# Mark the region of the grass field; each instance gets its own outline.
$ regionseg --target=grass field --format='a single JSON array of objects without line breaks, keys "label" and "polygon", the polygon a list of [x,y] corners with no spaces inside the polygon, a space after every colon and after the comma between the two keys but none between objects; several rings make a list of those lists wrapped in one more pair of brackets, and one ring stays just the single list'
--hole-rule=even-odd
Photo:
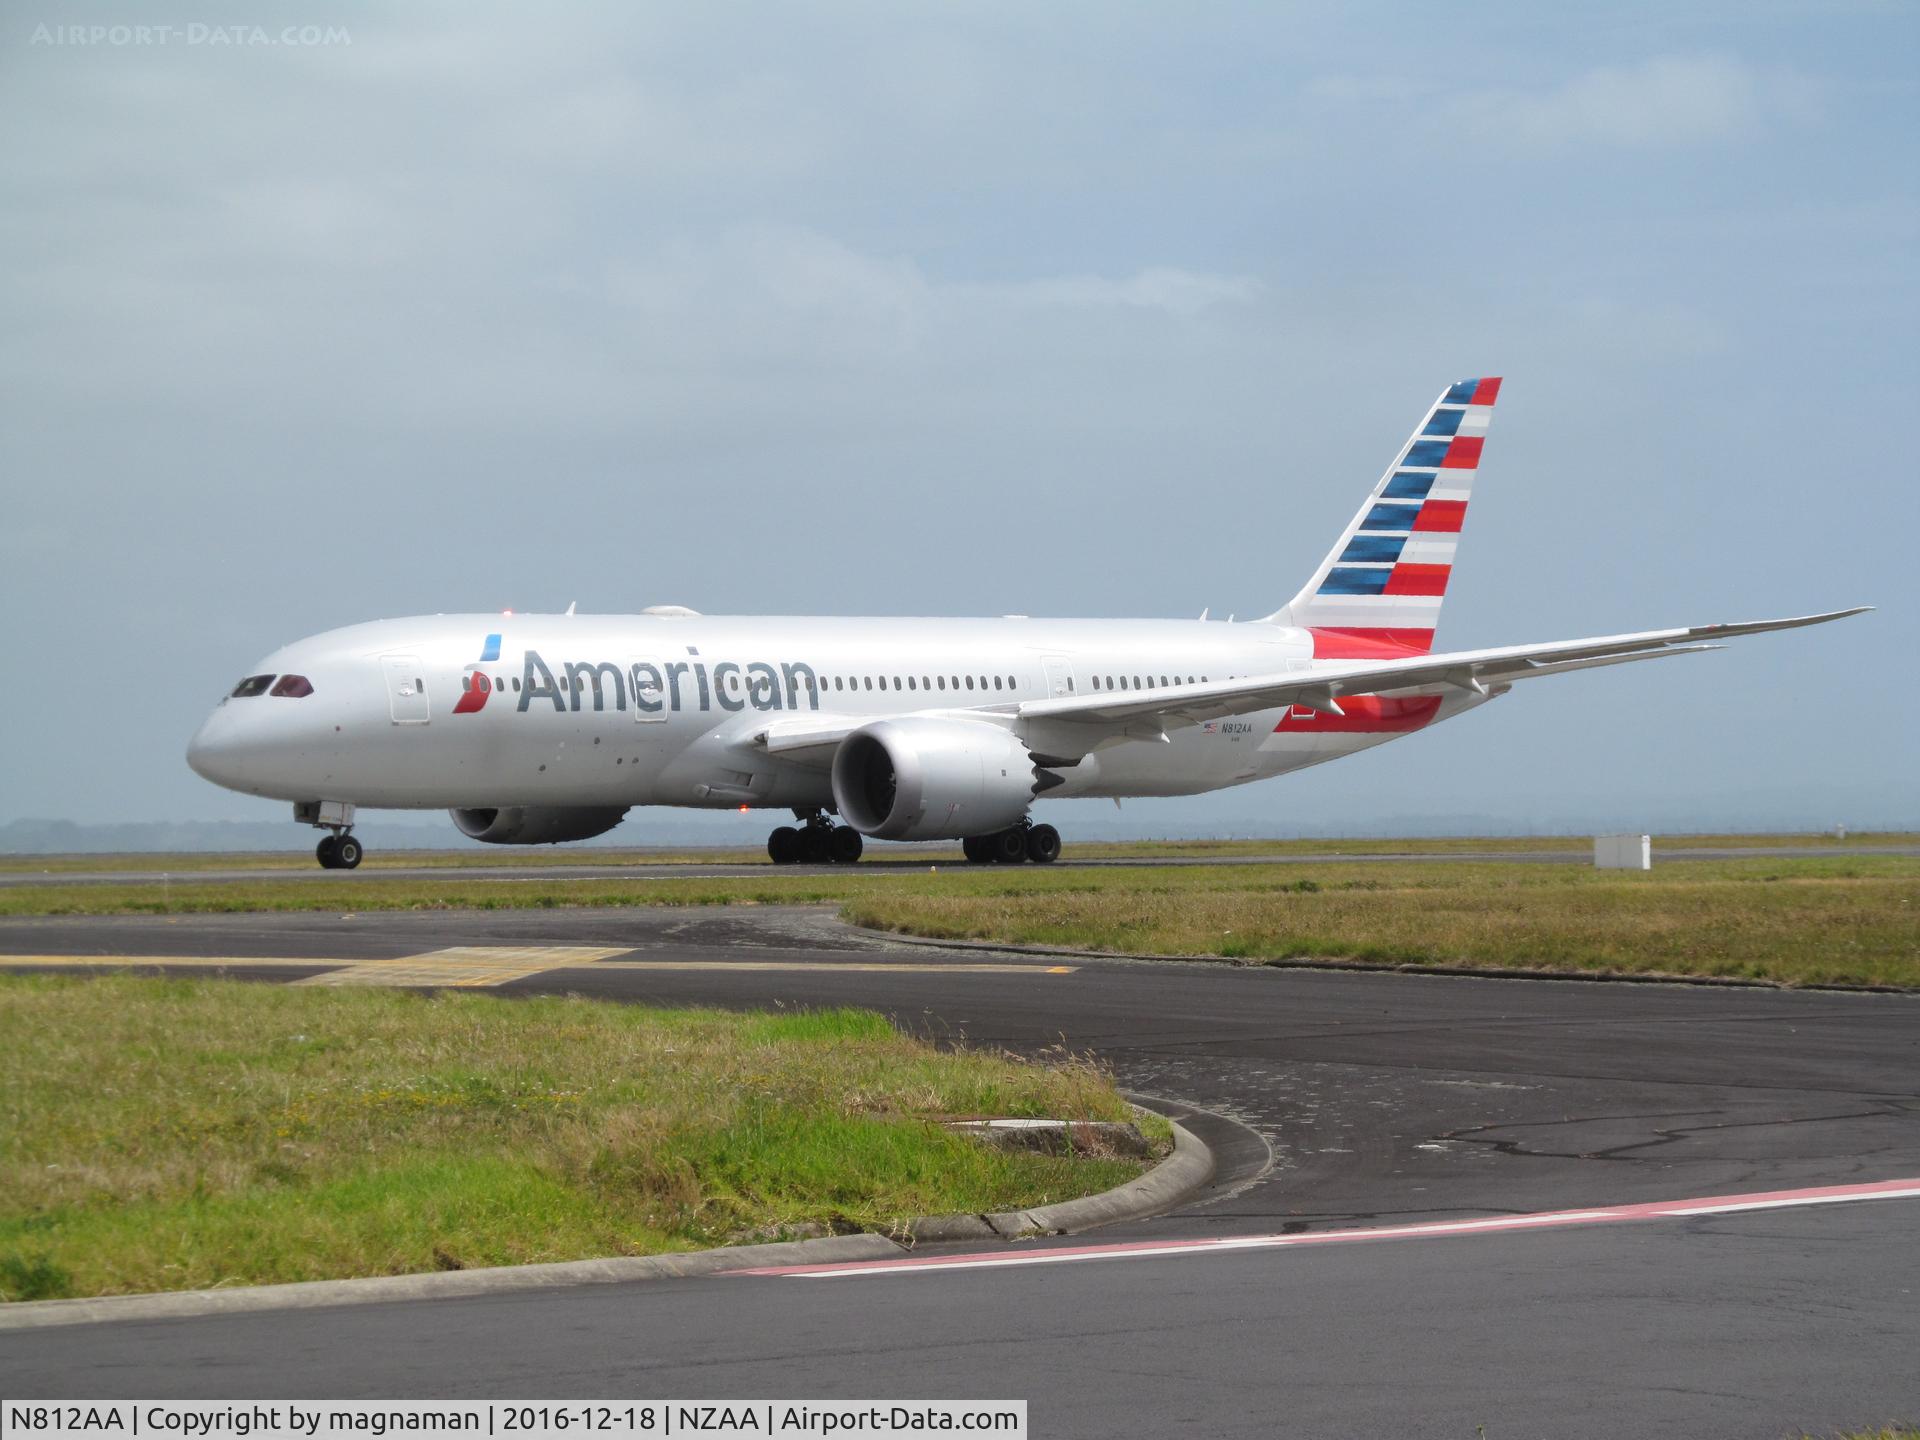
[{"label": "grass field", "polygon": [[1081,1061],[1041,1067],[989,1052],[946,1053],[898,1034],[879,1015],[851,1010],[761,1015],[655,1010],[582,1001],[293,988],[110,977],[0,977],[0,1296],[15,1300],[381,1274],[667,1251],[753,1238],[806,1222],[879,1230],[913,1215],[1015,1209],[1105,1189],[1139,1173],[1139,1162],[1004,1152],[952,1135],[934,1120],[958,1114],[1126,1119],[1130,1112],[1104,1076]]},{"label": "grass field", "polygon": [[[1224,858],[1275,855],[1437,855],[1538,852],[1590,855],[1591,836],[1522,836],[1263,840],[1158,840],[1071,843],[1068,859]],[[699,848],[503,847],[451,850],[380,850],[376,829],[365,869],[370,872],[385,868],[541,868],[572,865],[623,866],[769,864],[764,846]],[[183,875],[204,871],[312,871],[315,867],[311,848],[281,852],[207,853],[117,853],[50,855],[0,855],[0,874],[142,872]],[[1851,833],[1844,842],[1829,833],[1710,834],[1655,836],[1655,851],[1708,848],[1829,848],[1920,844],[1920,834],[1909,832]],[[874,846],[869,851],[876,858],[946,864],[962,860],[958,845]]]},{"label": "grass field", "polygon": [[344,886],[291,880],[155,885],[21,886],[0,890],[0,915],[280,910],[486,909],[597,906],[833,903],[854,923],[919,935],[1243,960],[1336,959],[1381,963],[1753,978],[1789,984],[1920,985],[1920,859],[1896,856],[1768,857],[1667,863],[1649,873],[1601,872],[1586,866],[1447,861],[1054,870],[933,865],[926,870],[797,874],[768,867],[763,874],[720,878],[485,881],[435,877],[387,880],[365,872]]},{"label": "grass field", "polygon": [[1452,863],[1336,866],[1317,873],[1281,874],[1251,866],[1165,871],[1092,872],[1093,884],[1004,886],[997,894],[941,894],[921,885],[878,890],[848,902],[843,911],[855,923],[921,935],[1244,960],[1339,959],[1412,966],[1433,965],[1773,980],[1793,984],[1920,985],[1920,860],[1890,857],[1673,862],[1648,873],[1603,872],[1584,867]]}]

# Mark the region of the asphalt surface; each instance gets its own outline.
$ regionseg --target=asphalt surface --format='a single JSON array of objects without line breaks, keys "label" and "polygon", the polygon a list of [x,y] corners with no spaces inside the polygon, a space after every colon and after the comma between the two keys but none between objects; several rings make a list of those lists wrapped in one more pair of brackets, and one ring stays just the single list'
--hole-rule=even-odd
[{"label": "asphalt surface", "polygon": [[[770,872],[766,863],[662,863],[427,866],[405,864],[403,851],[376,858],[354,872],[330,871],[292,859],[285,868],[182,869],[165,877],[178,883],[223,883],[305,880],[345,887],[366,878],[406,880],[449,879],[523,882],[593,879],[647,880],[762,877]],[[1500,851],[1350,853],[1329,852],[1074,859],[1070,851],[1054,864],[1059,868],[1143,868],[1267,864],[1466,862],[1588,864],[1590,851],[1562,849]],[[1655,848],[1656,861],[1889,855],[1920,857],[1920,845],[1820,846]],[[38,885],[159,884],[164,873],[153,870],[36,870],[23,868],[0,870],[0,887]],[[858,873],[923,874],[929,861],[891,847],[859,863]],[[795,875],[847,873],[846,866],[786,866],[776,873]],[[961,863],[951,856],[941,863]]]},{"label": "asphalt surface", "polygon": [[[1029,1398],[1036,1435],[1396,1433],[1451,1436],[1685,1434],[1778,1436],[1920,1415],[1920,1201],[1882,1201],[1623,1226],[850,1279],[720,1278],[326,1311],[0,1335],[0,1393],[59,1396],[625,1395]],[[250,973],[277,981],[455,947],[603,946],[629,953],[504,980],[504,993],[559,991],[665,1003],[871,1005],[923,1034],[1034,1051],[1060,1044],[1099,1055],[1130,1089],[1203,1108],[1192,1122],[1222,1155],[1215,1186],[1177,1214],[1100,1232],[1102,1241],[1245,1235],[1519,1213],[1920,1176],[1920,999],[1904,996],[1436,977],[1118,961],[1007,960],[1020,968],[975,971],[984,954],[909,948],[843,930],[823,911],[773,909],[65,918],[0,922],[0,952],[255,957]]]}]

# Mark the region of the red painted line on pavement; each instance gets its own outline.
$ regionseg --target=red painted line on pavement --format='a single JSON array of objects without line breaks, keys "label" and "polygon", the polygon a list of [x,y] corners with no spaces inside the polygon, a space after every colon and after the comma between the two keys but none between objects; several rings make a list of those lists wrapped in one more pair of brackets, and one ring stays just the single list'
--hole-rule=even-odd
[{"label": "red painted line on pavement", "polygon": [[1629,1205],[1384,1227],[1297,1233],[1058,1247],[1014,1252],[983,1252],[927,1257],[744,1269],[725,1273],[737,1276],[777,1276],[822,1278],[914,1273],[942,1270],[1004,1268],[1113,1259],[1188,1256],[1215,1252],[1287,1248],[1687,1218],[1880,1199],[1920,1198],[1920,1177],[1869,1183],[1693,1198]]}]

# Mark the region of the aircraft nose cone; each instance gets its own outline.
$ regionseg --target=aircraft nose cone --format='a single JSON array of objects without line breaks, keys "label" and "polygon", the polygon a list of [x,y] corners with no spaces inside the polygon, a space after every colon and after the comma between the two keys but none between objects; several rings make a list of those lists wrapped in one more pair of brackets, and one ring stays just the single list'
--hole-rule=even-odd
[{"label": "aircraft nose cone", "polygon": [[187,763],[197,774],[214,783],[229,788],[239,788],[241,782],[240,743],[232,718],[222,706],[214,710],[192,738],[186,752]]}]

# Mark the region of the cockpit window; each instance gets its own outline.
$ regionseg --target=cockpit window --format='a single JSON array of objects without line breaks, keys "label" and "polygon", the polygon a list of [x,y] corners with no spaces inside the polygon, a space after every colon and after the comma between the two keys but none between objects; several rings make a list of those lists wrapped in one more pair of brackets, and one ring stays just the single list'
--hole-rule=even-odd
[{"label": "cockpit window", "polygon": [[231,698],[250,698],[265,694],[275,678],[272,674],[246,677],[231,691]]},{"label": "cockpit window", "polygon": [[313,694],[313,687],[307,677],[291,674],[281,676],[277,683],[272,686],[271,695],[281,697],[304,697]]}]

